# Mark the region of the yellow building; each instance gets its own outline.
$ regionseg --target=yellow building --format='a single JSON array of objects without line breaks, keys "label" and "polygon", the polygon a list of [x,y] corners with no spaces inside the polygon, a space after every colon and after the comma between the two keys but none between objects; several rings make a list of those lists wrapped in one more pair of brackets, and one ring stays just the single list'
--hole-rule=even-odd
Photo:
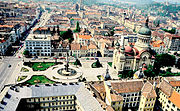
[{"label": "yellow building", "polygon": [[123,105],[123,97],[120,95],[118,95],[113,92],[112,91],[109,87],[111,87],[110,84],[110,82],[106,81],[105,80],[104,84],[106,92],[106,100],[105,100],[107,104],[111,106],[115,111],[122,111]]},{"label": "yellow building", "polygon": [[138,107],[138,106],[140,99],[141,94],[140,92],[143,86],[143,81],[141,80],[129,80],[127,81],[106,81],[104,82],[106,93],[106,102],[107,104],[112,106],[115,110],[120,111],[118,110],[123,110],[123,108],[125,108]]},{"label": "yellow building", "polygon": [[[176,89],[178,89],[177,87],[180,87],[180,80],[177,78],[180,78],[180,77],[172,78],[174,77],[170,78],[170,77],[168,78],[164,78],[162,82],[160,83],[159,90],[159,99],[158,99],[160,103],[163,110],[166,111],[180,111],[180,93],[177,91],[180,91]],[[175,89],[173,86],[177,86],[176,87]]]},{"label": "yellow building", "polygon": [[140,101],[139,106],[139,107],[138,111],[153,111],[156,99],[157,96],[152,84],[148,81],[148,82],[145,83],[141,92],[142,92]]}]

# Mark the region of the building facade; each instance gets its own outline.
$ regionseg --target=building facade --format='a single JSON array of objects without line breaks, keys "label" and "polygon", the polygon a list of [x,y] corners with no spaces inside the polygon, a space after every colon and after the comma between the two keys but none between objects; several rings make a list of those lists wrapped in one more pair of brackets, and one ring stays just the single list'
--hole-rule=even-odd
[{"label": "building facade", "polygon": [[137,40],[134,46],[124,46],[124,39],[120,45],[118,42],[115,44],[115,48],[113,56],[113,63],[112,67],[119,73],[120,73],[125,70],[136,70],[144,64],[149,65],[153,65],[154,61],[154,52],[150,47],[151,35],[151,31],[148,27],[148,20],[147,18],[146,25],[140,29],[137,36],[138,36]]},{"label": "building facade", "polygon": [[24,50],[28,50],[30,55],[35,56],[51,56],[51,35],[49,34],[45,35],[47,34],[29,34],[29,36],[27,38],[25,42],[25,45],[26,49]]}]

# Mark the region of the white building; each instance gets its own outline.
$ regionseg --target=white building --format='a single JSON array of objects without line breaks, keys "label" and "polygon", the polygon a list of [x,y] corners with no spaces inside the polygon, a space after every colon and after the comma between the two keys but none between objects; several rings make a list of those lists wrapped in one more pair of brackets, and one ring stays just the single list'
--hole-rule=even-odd
[{"label": "white building", "polygon": [[11,42],[11,37],[8,35],[6,35],[8,37],[4,37],[6,36],[4,35],[0,35],[2,36],[0,39],[0,55],[5,55],[5,54],[8,49],[8,48],[11,44],[11,43],[10,40]]},{"label": "white building", "polygon": [[30,55],[35,56],[51,56],[51,38],[50,40],[51,35],[49,34],[45,35],[47,34],[29,34],[29,36],[27,38],[25,43],[26,49],[27,50],[30,52]]}]

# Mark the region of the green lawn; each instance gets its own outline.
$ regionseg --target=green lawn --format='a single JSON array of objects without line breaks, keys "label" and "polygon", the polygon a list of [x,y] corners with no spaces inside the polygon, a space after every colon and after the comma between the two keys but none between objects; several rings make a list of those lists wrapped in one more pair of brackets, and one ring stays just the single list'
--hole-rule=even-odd
[{"label": "green lawn", "polygon": [[112,62],[108,62],[109,66],[112,67]]},{"label": "green lawn", "polygon": [[40,62],[42,63],[33,63],[32,68],[34,71],[43,71],[49,68],[50,67],[55,65],[55,63],[46,63]]},{"label": "green lawn", "polygon": [[39,83],[47,83],[51,84],[56,83],[54,81],[50,80],[45,76],[41,75],[39,76],[35,75],[30,78],[32,79],[30,79],[24,83],[33,85]]},{"label": "green lawn", "polygon": [[18,76],[17,82],[19,82],[27,78],[27,76]]},{"label": "green lawn", "polygon": [[22,67],[21,70],[21,72],[28,72],[30,71],[26,68]]}]

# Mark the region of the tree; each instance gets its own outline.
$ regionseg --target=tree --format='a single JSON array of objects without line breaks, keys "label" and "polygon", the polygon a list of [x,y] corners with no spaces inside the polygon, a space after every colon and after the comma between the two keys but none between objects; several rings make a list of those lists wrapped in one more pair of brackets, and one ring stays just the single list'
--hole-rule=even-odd
[{"label": "tree", "polygon": [[76,23],[76,30],[75,28],[74,32],[80,32],[80,28],[78,20]]},{"label": "tree", "polygon": [[57,25],[57,32],[59,36],[60,34],[59,25]]},{"label": "tree", "polygon": [[60,32],[60,35],[64,40],[67,39],[69,40],[69,43],[72,43],[73,39],[74,41],[73,34],[73,33],[71,29],[66,30],[68,31],[64,31]]},{"label": "tree", "polygon": [[151,65],[149,65],[147,69],[144,71],[144,75],[148,77],[154,77],[159,74],[156,74],[153,70],[153,66]]},{"label": "tree", "polygon": [[77,13],[78,9],[79,11],[79,5],[77,3],[75,7]]},{"label": "tree", "polygon": [[102,65],[99,61],[99,59],[97,59],[97,61],[92,64],[92,68],[97,68],[102,67]]},{"label": "tree", "polygon": [[24,50],[23,55],[24,53],[25,57],[29,57],[29,51],[28,50]]},{"label": "tree", "polygon": [[179,70],[180,68],[180,58],[179,58],[176,63],[176,66]]},{"label": "tree", "polygon": [[155,60],[154,67],[154,71],[155,69],[156,73],[159,73],[161,67],[167,67],[175,65],[175,59],[176,61],[175,56],[167,54],[159,54],[161,55],[157,55]]},{"label": "tree", "polygon": [[76,65],[82,66],[79,60],[77,58],[76,61],[75,60],[74,65],[75,65],[78,66]]},{"label": "tree", "polygon": [[53,28],[53,35],[56,33],[55,26]]}]

